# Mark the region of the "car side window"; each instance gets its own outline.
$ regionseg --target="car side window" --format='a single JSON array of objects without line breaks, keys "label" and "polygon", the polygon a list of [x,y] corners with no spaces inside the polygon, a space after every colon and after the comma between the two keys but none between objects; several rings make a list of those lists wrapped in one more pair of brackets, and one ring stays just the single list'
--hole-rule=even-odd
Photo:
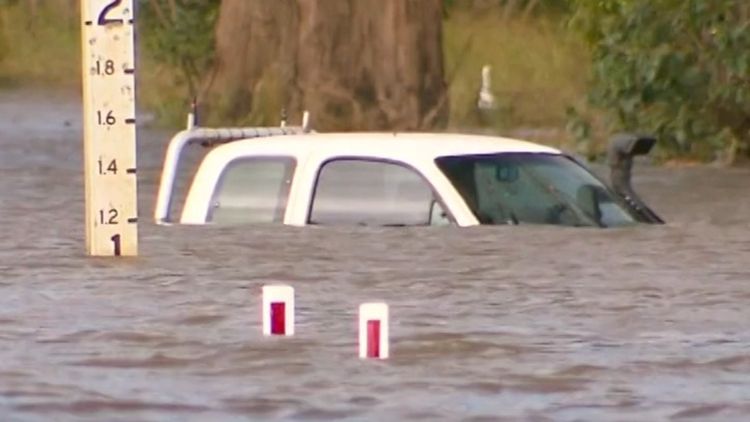
[{"label": "car side window", "polygon": [[212,198],[207,221],[219,224],[278,223],[283,222],[296,160],[288,157],[270,157],[268,158],[249,158],[236,160],[227,165],[220,177]]},{"label": "car side window", "polygon": [[[435,215],[441,214],[442,210],[436,200],[432,188],[422,176],[414,170],[404,165],[389,162],[357,159],[338,159],[324,164],[319,172],[308,222],[312,224],[342,224],[386,226],[430,225]],[[433,224],[444,224],[443,220]],[[441,215],[447,220],[444,213]]]}]

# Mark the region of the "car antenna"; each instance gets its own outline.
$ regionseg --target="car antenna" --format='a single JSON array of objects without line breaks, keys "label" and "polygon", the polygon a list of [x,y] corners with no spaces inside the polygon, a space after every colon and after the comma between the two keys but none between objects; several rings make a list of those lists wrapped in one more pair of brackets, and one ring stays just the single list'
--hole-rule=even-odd
[{"label": "car antenna", "polygon": [[281,116],[280,127],[283,128],[287,126],[287,113],[286,108],[282,108],[281,111]]},{"label": "car antenna", "polygon": [[310,122],[310,114],[308,110],[303,111],[302,125],[302,129],[303,133],[308,133],[311,131]]},{"label": "car antenna", "polygon": [[477,107],[481,110],[492,110],[497,107],[496,100],[491,90],[491,65],[484,65],[481,72],[482,82],[478,96]]},{"label": "car antenna", "polygon": [[198,105],[197,98],[193,97],[190,107],[190,112],[188,113],[187,124],[187,129],[190,130],[196,127],[198,127],[199,123],[198,114]]}]

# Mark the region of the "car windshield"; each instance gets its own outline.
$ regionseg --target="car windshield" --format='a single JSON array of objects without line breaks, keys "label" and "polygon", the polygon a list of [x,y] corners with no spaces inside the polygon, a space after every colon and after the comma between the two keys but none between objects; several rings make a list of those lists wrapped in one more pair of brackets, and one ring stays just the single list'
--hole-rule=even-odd
[{"label": "car windshield", "polygon": [[592,226],[607,227],[634,224],[635,220],[612,192],[585,168],[566,156],[555,154],[529,153],[500,153],[496,154],[450,156],[436,158],[436,164],[456,188],[481,224],[551,224],[571,226]]}]

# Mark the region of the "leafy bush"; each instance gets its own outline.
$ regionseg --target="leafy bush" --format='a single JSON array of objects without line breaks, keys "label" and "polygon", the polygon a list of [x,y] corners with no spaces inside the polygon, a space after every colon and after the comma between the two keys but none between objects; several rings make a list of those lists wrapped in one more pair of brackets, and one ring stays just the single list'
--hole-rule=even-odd
[{"label": "leafy bush", "polygon": [[214,28],[221,0],[139,0],[139,9],[140,29],[146,51],[157,62],[169,65],[179,70],[187,89],[188,97],[196,97],[199,93],[200,85],[212,63],[214,50]]},{"label": "leafy bush", "polygon": [[649,131],[660,135],[662,150],[669,155],[685,155],[707,159],[723,156],[731,160],[739,154],[747,154],[750,147],[750,2],[745,0],[575,0],[575,13],[570,23],[580,31],[591,46],[593,57],[593,84],[589,97],[591,104],[610,111],[612,129],[635,131]]},{"label": "leafy bush", "polygon": [[535,12],[557,12],[569,10],[571,0],[443,0],[443,8],[447,11],[456,8],[479,10],[497,9],[502,10],[506,18],[511,18],[520,15],[525,17]]},{"label": "leafy bush", "polygon": [[77,87],[80,80],[80,22],[77,8],[71,8],[70,1],[54,0],[31,2],[27,0],[0,0],[0,84],[13,86],[26,83],[36,85],[40,84],[48,86]]}]

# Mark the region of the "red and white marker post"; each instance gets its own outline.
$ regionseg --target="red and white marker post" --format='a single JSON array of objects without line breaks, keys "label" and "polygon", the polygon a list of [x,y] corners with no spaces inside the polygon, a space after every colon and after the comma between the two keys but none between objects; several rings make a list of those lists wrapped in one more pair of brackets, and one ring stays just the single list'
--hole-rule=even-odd
[{"label": "red and white marker post", "polygon": [[293,287],[285,285],[265,285],[262,289],[263,334],[267,336],[275,335],[290,336],[294,334],[294,312],[295,308]]},{"label": "red and white marker post", "polygon": [[385,359],[389,357],[389,312],[388,305],[384,303],[365,303],[360,305],[359,310],[359,357],[365,359]]}]

